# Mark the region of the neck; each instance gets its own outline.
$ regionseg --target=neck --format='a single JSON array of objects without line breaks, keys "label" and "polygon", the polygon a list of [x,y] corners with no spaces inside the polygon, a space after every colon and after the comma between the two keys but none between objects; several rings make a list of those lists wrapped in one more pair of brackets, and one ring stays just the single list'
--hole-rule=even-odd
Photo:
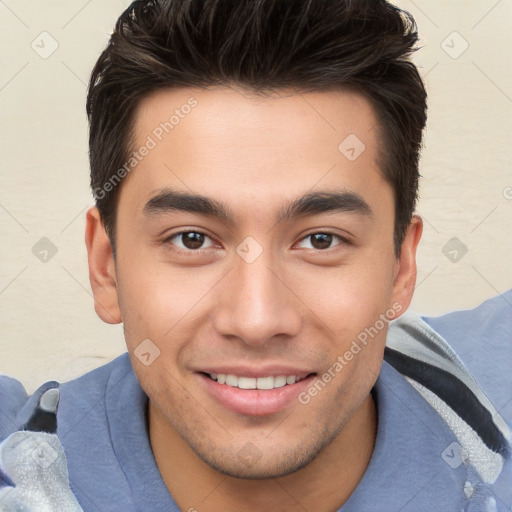
[{"label": "neck", "polygon": [[150,441],[158,468],[167,487],[181,510],[189,511],[230,512],[249,510],[256,512],[271,510],[295,510],[299,508],[321,512],[333,512],[345,503],[364,475],[373,451],[377,427],[377,413],[370,393],[333,442],[329,445],[310,463],[298,471],[280,478],[256,480],[240,479],[224,475],[213,469],[198,457],[177,433],[163,416],[150,402],[148,412]]}]

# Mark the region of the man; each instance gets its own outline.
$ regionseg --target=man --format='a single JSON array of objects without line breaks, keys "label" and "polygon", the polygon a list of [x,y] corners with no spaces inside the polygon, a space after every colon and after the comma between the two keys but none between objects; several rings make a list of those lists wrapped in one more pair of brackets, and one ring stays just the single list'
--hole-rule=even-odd
[{"label": "man", "polygon": [[[289,511],[508,510],[511,505],[510,431],[506,422],[511,385],[503,380],[510,358],[510,292],[470,312],[429,320],[436,330],[408,310],[416,282],[415,256],[422,229],[421,219],[414,214],[418,182],[418,160],[426,114],[426,93],[416,68],[408,59],[418,39],[412,17],[383,1],[191,1],[137,1],[121,16],[109,43],[93,70],[87,103],[90,126],[91,185],[97,204],[87,212],[86,240],[96,312],[106,323],[123,323],[128,353],[69,384],[46,383],[28,400],[18,382],[3,378],[2,467],[4,510],[44,500],[46,510],[82,510]],[[466,354],[464,328],[475,336],[475,355],[486,349],[483,333],[490,333],[492,375],[471,358],[475,378],[461,362],[456,351]],[[59,506],[43,484],[58,471]],[[483,330],[481,318],[492,318],[493,330]],[[57,437],[68,460],[64,465]]]}]

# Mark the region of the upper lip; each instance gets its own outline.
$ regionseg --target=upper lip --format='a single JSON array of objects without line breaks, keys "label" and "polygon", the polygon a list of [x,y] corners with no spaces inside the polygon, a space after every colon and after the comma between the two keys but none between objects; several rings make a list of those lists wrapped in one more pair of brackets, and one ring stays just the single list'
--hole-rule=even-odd
[{"label": "upper lip", "polygon": [[310,370],[307,370],[280,365],[270,365],[254,367],[242,366],[227,366],[210,366],[206,368],[198,370],[200,373],[234,375],[238,377],[247,377],[251,378],[277,376],[295,376],[300,379],[302,379],[314,372]]}]

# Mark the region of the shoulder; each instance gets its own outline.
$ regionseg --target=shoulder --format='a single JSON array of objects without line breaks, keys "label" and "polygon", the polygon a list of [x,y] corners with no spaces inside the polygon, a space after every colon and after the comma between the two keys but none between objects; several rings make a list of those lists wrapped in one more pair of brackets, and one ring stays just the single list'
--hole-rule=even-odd
[{"label": "shoulder", "polygon": [[512,421],[512,362],[512,289],[505,293],[487,300],[474,309],[456,311],[437,317],[421,317],[429,326],[443,337],[454,350],[469,371],[500,410],[508,405],[510,417]]},{"label": "shoulder", "polygon": [[27,394],[23,385],[15,379],[4,375],[0,375],[0,442],[17,429],[16,421],[16,417],[19,411],[27,401]]},{"label": "shoulder", "polygon": [[511,401],[510,371],[511,343],[509,294],[489,300],[474,310],[454,312],[435,319],[423,318],[412,312],[407,312],[390,325],[385,352],[385,360],[400,373],[444,421],[456,437],[461,459],[468,468],[475,473],[484,485],[497,485],[511,477]]},{"label": "shoulder", "polygon": [[110,362],[71,381],[60,383],[53,381],[46,382],[36,389],[32,394],[28,395],[22,383],[11,377],[0,374],[0,442],[12,433],[22,428],[37,406],[40,397],[50,388],[59,387],[61,395],[58,416],[67,415],[68,404],[74,404],[70,408],[75,410],[88,407],[89,404],[96,404],[101,401],[109,387],[115,384],[116,379],[120,378],[130,370],[129,355],[125,353]]}]

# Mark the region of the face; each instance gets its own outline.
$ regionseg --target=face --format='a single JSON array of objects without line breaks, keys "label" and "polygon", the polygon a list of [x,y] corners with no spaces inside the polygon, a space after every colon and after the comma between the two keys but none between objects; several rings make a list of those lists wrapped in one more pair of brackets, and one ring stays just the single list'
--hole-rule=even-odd
[{"label": "face", "polygon": [[411,224],[399,259],[393,254],[394,192],[379,170],[377,119],[368,100],[354,92],[279,93],[265,98],[229,88],[187,89],[160,91],[142,101],[136,116],[134,149],[140,157],[121,184],[117,214],[117,260],[114,268],[106,236],[94,219],[98,211],[89,211],[87,238],[91,276],[98,314],[108,323],[122,321],[133,368],[149,399],[155,420],[179,436],[204,462],[228,475],[251,478],[274,477],[295,471],[314,459],[340,432],[365,401],[377,377],[382,359],[388,321],[407,309],[415,280],[414,252],[422,229],[417,218]]}]

